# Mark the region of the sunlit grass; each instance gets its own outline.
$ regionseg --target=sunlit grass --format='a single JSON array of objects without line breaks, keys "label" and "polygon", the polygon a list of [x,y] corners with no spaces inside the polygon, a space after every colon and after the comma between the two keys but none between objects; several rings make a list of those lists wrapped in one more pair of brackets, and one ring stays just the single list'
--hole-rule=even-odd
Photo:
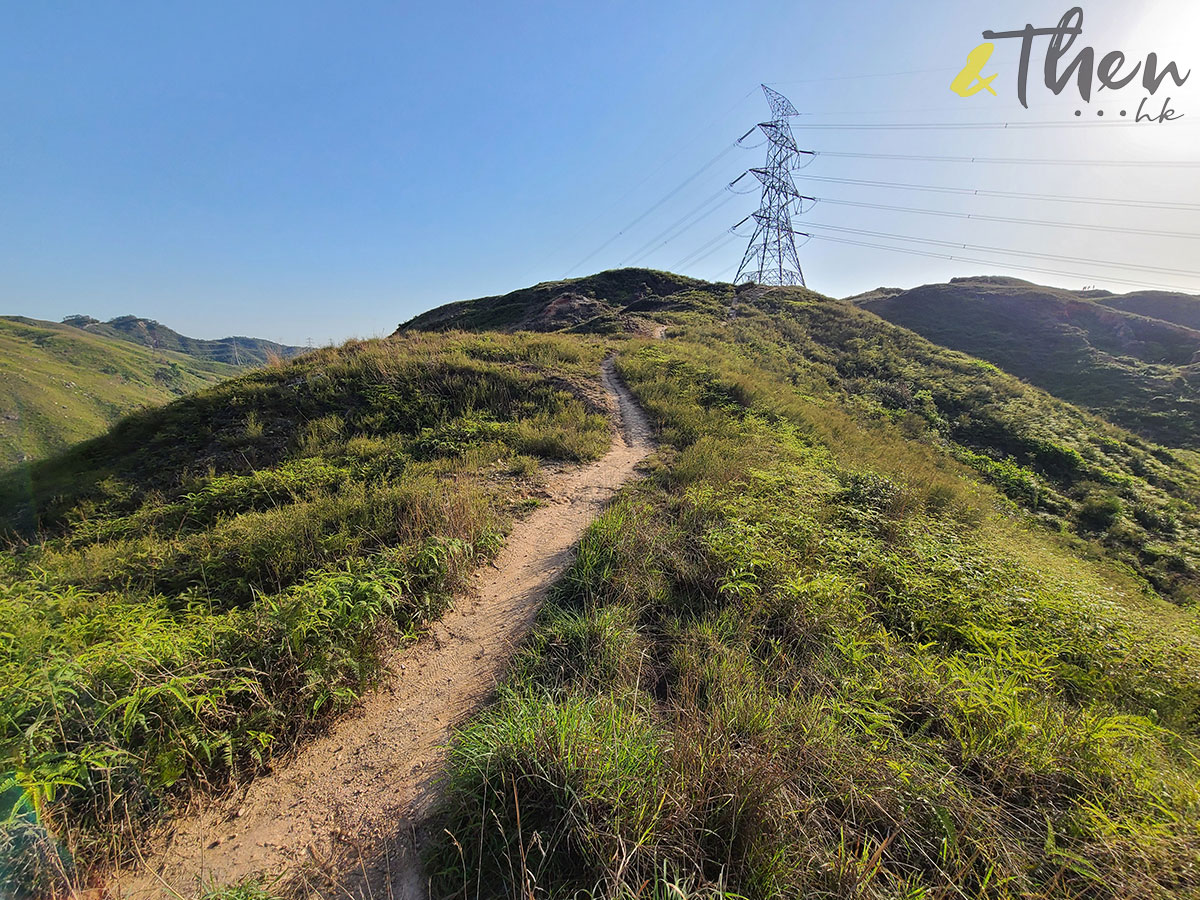
[{"label": "sunlit grass", "polygon": [[621,370],[671,442],[656,471],[593,524],[495,704],[462,731],[451,755],[446,841],[429,858],[445,895],[524,896],[1158,897],[1186,893],[1200,885],[1200,628],[1193,613],[1161,601],[1104,559],[1083,559],[1058,537],[1010,517],[1007,504],[949,456],[885,423],[873,426],[763,380],[747,385],[733,355],[676,343],[626,352]]},{"label": "sunlit grass", "polygon": [[[246,781],[360,695],[379,675],[382,656],[440,614],[473,566],[497,552],[511,517],[525,508],[543,462],[596,459],[611,442],[608,420],[585,399],[596,392],[602,346],[586,339],[418,334],[399,340],[352,343],[258,372],[126,421],[105,437],[8,477],[9,549],[0,559],[0,771],[15,802],[60,840],[82,875],[95,863],[128,855],[130,834],[192,794]],[[27,849],[27,868],[41,865]]]}]

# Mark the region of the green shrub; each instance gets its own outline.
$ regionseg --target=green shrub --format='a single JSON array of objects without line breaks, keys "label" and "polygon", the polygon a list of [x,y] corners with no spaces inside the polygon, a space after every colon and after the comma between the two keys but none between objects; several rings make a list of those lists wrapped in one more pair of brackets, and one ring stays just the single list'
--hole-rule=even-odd
[{"label": "green shrub", "polygon": [[1108,494],[1097,493],[1088,497],[1080,506],[1077,515],[1081,525],[1090,530],[1100,531],[1108,528],[1114,524],[1123,511],[1123,505],[1118,497]]}]

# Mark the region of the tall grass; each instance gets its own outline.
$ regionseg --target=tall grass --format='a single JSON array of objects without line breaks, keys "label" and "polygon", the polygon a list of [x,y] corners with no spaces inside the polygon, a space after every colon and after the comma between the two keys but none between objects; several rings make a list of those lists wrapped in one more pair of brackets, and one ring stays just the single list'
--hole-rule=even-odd
[{"label": "tall grass", "polygon": [[596,521],[493,705],[462,731],[451,753],[445,839],[428,858],[444,897],[556,896],[1165,897],[1200,892],[1200,627],[1193,614],[1144,595],[1137,582],[1103,562],[1083,560],[1053,536],[1009,518],[996,494],[969,479],[969,470],[886,423],[870,426],[763,378],[748,385],[736,354],[674,343],[625,353],[621,371],[670,440],[658,470]]},{"label": "tall grass", "polygon": [[[10,538],[0,561],[0,772],[9,828],[0,828],[0,849],[22,864],[27,887],[72,860],[78,880],[96,863],[124,858],[147,823],[197,792],[219,791],[254,776],[356,699],[376,679],[387,651],[439,615],[472,567],[498,550],[508,523],[537,485],[541,461],[594,459],[609,445],[609,424],[592,406],[602,349],[596,342],[548,337],[443,335],[347,344],[260,371],[123,422],[103,438],[9,477],[4,517]],[[49,834],[62,852],[46,853],[35,833]]]}]

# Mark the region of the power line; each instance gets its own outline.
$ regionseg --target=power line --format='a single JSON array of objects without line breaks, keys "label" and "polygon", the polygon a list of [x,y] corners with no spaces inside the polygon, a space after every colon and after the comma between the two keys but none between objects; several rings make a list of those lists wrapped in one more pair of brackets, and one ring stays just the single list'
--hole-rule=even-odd
[{"label": "power line", "polygon": [[[630,186],[611,203],[584,225],[575,231],[567,241],[560,245],[560,249],[565,247],[617,206],[660,171],[676,159],[689,147],[693,145],[716,124],[755,92],[756,88],[751,88],[748,92],[740,97],[737,101],[699,130],[664,161],[650,171],[639,181]],[[639,147],[645,146],[652,139],[648,137]],[[550,258],[558,254],[557,249],[554,254]]]},{"label": "power line", "polygon": [[[945,156],[929,154],[894,154],[836,151],[801,151],[791,144],[793,159],[798,155],[838,158],[1025,165],[1124,167],[1200,167],[1200,160],[1102,160],[1005,157]],[[823,176],[808,176],[813,181],[926,192],[1165,210],[1200,210],[1200,204],[1143,201],[1058,195],[1032,192],[1001,191]],[[909,213],[1047,227],[1176,238],[1198,238],[1198,234],[1026,218],[993,216],[827,198],[812,198],[830,204]],[[1112,127],[1136,124],[1128,122],[929,122],[921,123],[830,123],[805,126],[824,129],[877,130],[972,129],[1062,127]],[[718,195],[714,195],[680,218],[628,256],[621,266],[644,258],[648,254],[676,240],[717,209],[711,205]],[[737,146],[737,142],[722,149],[719,153],[567,271],[567,275],[581,267],[676,196]],[[682,152],[683,148],[622,194],[617,203],[636,190]],[[930,69],[891,73],[877,73],[843,78],[867,78],[950,70]],[[964,244],[983,252],[1035,255]],[[770,144],[773,132],[766,126],[762,127]],[[696,260],[697,250],[679,263]],[[1093,259],[1092,264],[1124,268]],[[706,248],[721,239],[723,235],[705,244]],[[719,247],[705,251],[704,258]],[[834,78],[801,81],[843,80]],[[1136,267],[1156,271],[1156,267]]]},{"label": "power line", "polygon": [[[647,256],[677,239],[737,196],[724,188],[715,195],[709,198],[662,231],[628,256],[619,265],[635,265]],[[713,200],[720,200],[714,205]]]},{"label": "power line", "polygon": [[1127,263],[1122,263],[1068,255],[1051,254],[994,247],[904,235],[810,222],[806,222],[805,227],[932,245],[975,251],[1084,264],[1135,271],[1143,271],[1186,276],[1200,278],[1200,271]]},{"label": "power line", "polygon": [[1167,231],[1147,229],[1127,228],[1086,223],[1074,223],[957,212],[854,201],[815,197],[816,201],[836,205],[955,218],[1061,228],[1125,234],[1134,234],[1164,237],[1191,239],[1200,239],[1200,233]]},{"label": "power line", "polygon": [[697,264],[734,241],[740,239],[737,235],[725,230],[709,241],[671,266],[672,271],[678,271],[682,266]]},{"label": "power line", "polygon": [[730,265],[715,275],[712,280],[718,282],[726,275],[734,269],[734,265]]},{"label": "power line", "polygon": [[[902,107],[893,105],[882,107],[860,108],[839,107],[830,109],[814,109],[801,112],[802,116],[828,117],[833,116],[843,117],[849,115],[875,115],[905,113],[950,112],[963,113],[964,107],[960,100],[959,104],[934,106]],[[997,106],[989,102],[989,111],[1001,114],[1011,113],[1023,115],[1035,111],[1061,111],[1063,105],[1046,103],[1022,107],[1017,101]]]},{"label": "power line", "polygon": [[1049,158],[979,157],[973,156],[944,156],[921,154],[892,154],[857,152],[817,151],[803,151],[811,155],[844,158],[969,163],[1039,165],[1090,166],[1109,167],[1164,167],[1175,168],[1200,166],[1200,160],[1147,161],[1131,160],[1100,160]]},{"label": "power line", "polygon": [[896,247],[819,234],[805,235],[821,240],[932,258],[972,263],[990,266],[1000,266],[1012,269],[1099,281],[1107,281],[1142,287],[1161,288],[1174,291],[1186,291],[1190,289],[1181,286],[1133,280],[1114,276],[1101,276],[1018,264],[1008,263],[963,256],[925,251],[910,248]]},{"label": "power line", "polygon": [[[796,232],[809,238],[940,259],[968,262],[991,266],[1000,266],[1039,273],[1096,280],[1105,280],[1138,286],[1164,288],[1172,290],[1188,290],[1177,285],[1126,279],[1116,276],[1098,276],[1038,266],[1033,266],[891,246],[820,234]],[[852,233],[898,240],[1005,255],[1025,256],[1132,270],[1142,270],[1196,277],[1200,277],[1198,272],[1170,268],[1111,263],[1087,258],[1035,253],[906,236],[806,222],[806,227]],[[678,270],[685,265],[695,265],[736,240],[737,236],[723,232],[674,264],[671,269]]]},{"label": "power line", "polygon": [[737,143],[731,143],[705,164],[662,198],[626,225],[582,260],[568,269],[566,275],[579,268],[619,238],[628,230],[639,223],[672,198],[698,177],[718,162],[722,158],[737,147]]},{"label": "power line", "polygon": [[919,74],[926,74],[958,70],[954,67],[942,67],[927,69],[898,71],[882,73],[872,73],[804,79],[794,80],[765,82],[766,86],[777,85],[815,83],[884,77],[894,77]]},{"label": "power line", "polygon": [[937,186],[822,176],[802,175],[803,180],[821,182],[939,193],[1072,203],[1170,210],[1200,210],[1200,204],[1191,203],[1157,202],[1074,196]]},{"label": "power line", "polygon": [[813,129],[836,130],[970,130],[974,129],[995,130],[1020,130],[1044,128],[1106,128],[1111,129],[1141,127],[1138,122],[1126,121],[1121,122],[1075,121],[1039,121],[1033,122],[952,122],[914,123],[804,123],[801,127],[806,130]]},{"label": "power line", "polygon": [[629,254],[618,265],[623,266],[627,265],[631,259],[638,256],[661,239],[673,231],[680,225],[702,210],[714,201],[729,193],[722,187],[715,193],[704,200],[698,205],[674,221],[661,231]]}]

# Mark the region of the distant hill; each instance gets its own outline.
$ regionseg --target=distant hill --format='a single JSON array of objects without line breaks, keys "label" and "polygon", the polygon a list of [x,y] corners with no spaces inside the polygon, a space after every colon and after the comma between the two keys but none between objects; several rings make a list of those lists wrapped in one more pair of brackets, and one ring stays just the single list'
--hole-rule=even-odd
[{"label": "distant hill", "polygon": [[100,434],[123,415],[144,406],[159,404],[222,380],[239,372],[235,367],[170,351],[157,352],[129,341],[67,325],[19,317],[0,317],[0,467],[26,460],[42,458],[77,441]]},{"label": "distant hill", "polygon": [[83,315],[65,317],[63,323],[91,333],[135,343],[158,350],[173,351],[200,359],[218,362],[241,368],[261,366],[267,363],[272,356],[287,360],[304,352],[306,348],[286,345],[259,338],[236,336],[207,340],[187,337],[154,320],[129,315],[115,318],[105,322]]},{"label": "distant hill", "polygon": [[850,299],[856,304],[944,346],[981,357],[1031,383],[1160,443],[1194,449],[1200,447],[1200,326],[1200,300],[1187,295],[1147,292],[1117,296],[1094,292],[1081,293],[1040,286],[1019,279],[979,277],[928,285],[905,291],[882,289]]},{"label": "distant hill", "polygon": [[1096,298],[1098,303],[1120,310],[1169,322],[1200,331],[1200,296],[1158,291],[1146,291],[1119,295],[1110,295]]}]

